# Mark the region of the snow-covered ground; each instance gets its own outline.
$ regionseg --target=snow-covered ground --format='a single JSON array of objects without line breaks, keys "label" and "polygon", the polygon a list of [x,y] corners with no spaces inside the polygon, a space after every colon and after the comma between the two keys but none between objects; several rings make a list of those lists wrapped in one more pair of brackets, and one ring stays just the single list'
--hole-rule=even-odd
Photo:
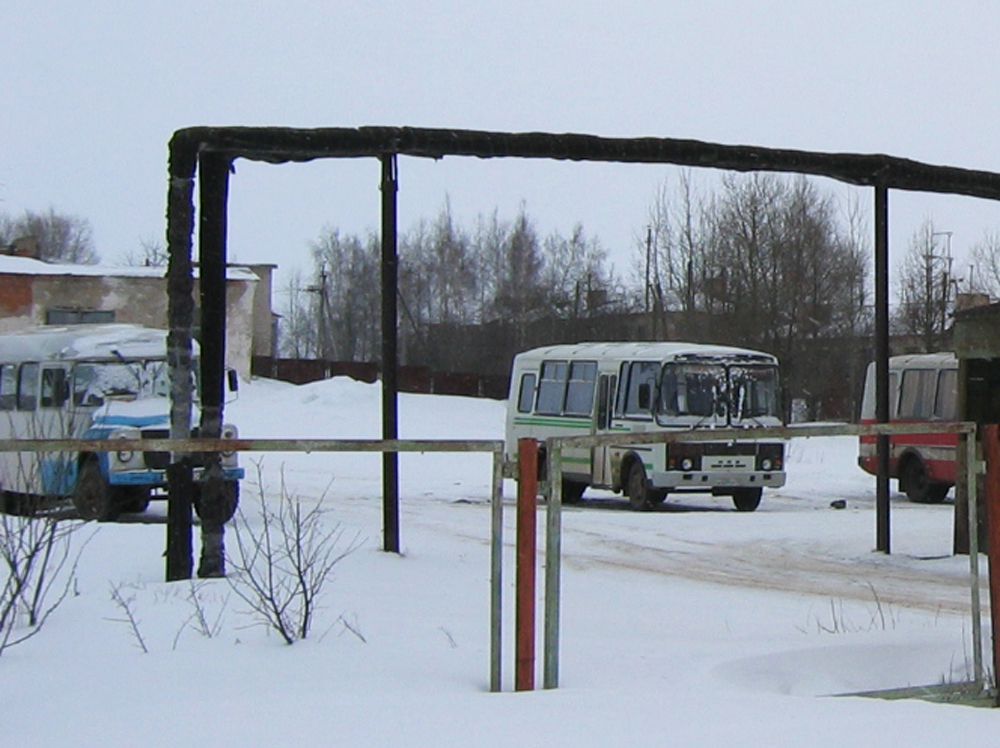
[{"label": "snow-covered ground", "polygon": [[[73,592],[36,637],[0,656],[0,743],[4,746],[468,746],[829,746],[868,745],[940,746],[988,736],[996,715],[989,710],[911,700],[888,701],[842,694],[965,679],[972,659],[967,557],[950,558],[953,506],[916,506],[893,497],[893,555],[874,553],[873,480],[855,466],[855,441],[848,437],[798,440],[790,446],[787,487],[766,494],[757,513],[736,513],[727,498],[672,498],[660,512],[636,514],[614,495],[600,492],[564,512],[560,689],[512,693],[513,552],[505,550],[505,693],[489,693],[489,456],[439,454],[401,455],[401,555],[381,552],[380,456],[363,454],[244,455],[243,508],[251,513],[261,494],[273,505],[280,487],[310,504],[323,496],[329,522],[362,544],[336,567],[311,638],[291,646],[257,625],[225,580],[196,582],[196,593],[218,634],[209,639],[192,626],[192,584],[163,582],[165,526],[155,521],[86,526],[77,541],[87,539]],[[375,438],[379,431],[379,387],[338,379],[300,387],[257,379],[226,410],[244,436]],[[403,438],[501,438],[504,404],[477,399],[402,395],[400,431]],[[149,652],[143,653],[110,595],[114,587],[127,599]],[[513,539],[514,511],[508,507],[506,538]],[[148,514],[161,519],[166,507],[154,503]],[[847,499],[847,509],[831,509],[833,499]]]}]

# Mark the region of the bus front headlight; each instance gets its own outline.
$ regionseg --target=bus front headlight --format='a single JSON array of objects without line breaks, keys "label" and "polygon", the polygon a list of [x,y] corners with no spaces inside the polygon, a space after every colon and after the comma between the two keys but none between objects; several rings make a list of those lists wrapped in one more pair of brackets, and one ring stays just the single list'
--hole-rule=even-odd
[{"label": "bus front headlight", "polygon": [[[136,429],[117,429],[109,435],[109,439],[127,439],[131,440],[140,438],[140,432]],[[135,459],[136,453],[134,450],[121,449],[115,452],[114,455],[116,461],[122,465],[127,465]]]},{"label": "bus front headlight", "polygon": [[[233,424],[224,424],[221,433],[221,438],[226,439],[234,439],[238,438],[238,430]],[[225,458],[229,459],[235,456],[235,451],[225,451],[220,454]]]}]

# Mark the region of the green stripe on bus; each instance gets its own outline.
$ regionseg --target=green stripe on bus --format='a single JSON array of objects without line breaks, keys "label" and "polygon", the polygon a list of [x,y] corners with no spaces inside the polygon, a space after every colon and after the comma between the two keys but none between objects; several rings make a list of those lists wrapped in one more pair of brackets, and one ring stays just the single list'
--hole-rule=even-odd
[{"label": "green stripe on bus", "polygon": [[550,419],[542,418],[515,418],[514,424],[521,426],[543,426],[567,428],[586,428],[590,426],[590,419],[558,419],[554,418]]},{"label": "green stripe on bus", "polygon": [[[545,426],[565,428],[588,428],[591,423],[590,418],[564,418],[554,417],[550,418],[530,417],[516,417],[514,420],[514,425],[519,426]],[[619,426],[613,426],[610,431],[625,433],[632,433],[631,429]]]}]

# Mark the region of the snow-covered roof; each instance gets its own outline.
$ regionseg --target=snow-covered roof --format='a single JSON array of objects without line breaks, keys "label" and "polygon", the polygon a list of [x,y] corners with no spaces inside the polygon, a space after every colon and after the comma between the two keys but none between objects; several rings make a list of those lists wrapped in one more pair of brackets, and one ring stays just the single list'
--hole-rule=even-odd
[{"label": "snow-covered roof", "polygon": [[578,359],[601,359],[610,357],[627,359],[664,361],[680,357],[708,356],[712,357],[731,358],[757,357],[774,360],[770,354],[754,350],[728,346],[699,344],[686,342],[672,341],[670,342],[595,342],[546,346],[523,352],[518,355],[520,360],[545,358]]},{"label": "snow-covered roof", "polygon": [[[957,368],[958,362],[954,352],[938,352],[923,354],[907,354],[890,357],[889,362],[890,370],[900,370],[906,368]],[[869,366],[874,367],[874,361]]]},{"label": "snow-covered roof", "polygon": [[[166,274],[166,267],[60,264],[49,263],[31,258],[0,255],[0,274],[10,275],[116,277],[149,278],[164,278]],[[259,278],[249,269],[230,266],[227,270],[227,279],[254,283]],[[194,267],[194,277],[198,278],[198,268]]]},{"label": "snow-covered roof", "polygon": [[[0,335],[0,363],[12,363],[26,361],[37,361],[88,359],[134,359],[161,358],[166,355],[166,345],[167,331],[130,324],[113,323],[109,324],[88,324],[65,326],[48,326],[29,328],[9,335]],[[193,349],[197,352],[197,343],[192,341]]]}]

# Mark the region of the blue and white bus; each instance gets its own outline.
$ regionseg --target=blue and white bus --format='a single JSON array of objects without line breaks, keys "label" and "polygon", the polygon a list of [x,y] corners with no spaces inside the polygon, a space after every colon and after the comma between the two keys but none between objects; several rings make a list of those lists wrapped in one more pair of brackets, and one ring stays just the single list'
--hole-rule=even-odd
[{"label": "blue and white bus", "polygon": [[[0,439],[116,439],[165,438],[169,437],[170,391],[166,358],[166,331],[123,323],[38,327],[0,336]],[[61,498],[70,498],[82,519],[105,521],[116,518],[122,512],[144,512],[152,496],[163,493],[170,454],[162,452],[125,451],[96,453],[0,452],[0,489],[5,510],[21,511]],[[222,455],[223,478],[233,506],[238,499],[238,481],[244,476],[235,453]],[[225,423],[222,438],[237,438],[237,427]],[[196,481],[202,472],[195,467]]]}]

